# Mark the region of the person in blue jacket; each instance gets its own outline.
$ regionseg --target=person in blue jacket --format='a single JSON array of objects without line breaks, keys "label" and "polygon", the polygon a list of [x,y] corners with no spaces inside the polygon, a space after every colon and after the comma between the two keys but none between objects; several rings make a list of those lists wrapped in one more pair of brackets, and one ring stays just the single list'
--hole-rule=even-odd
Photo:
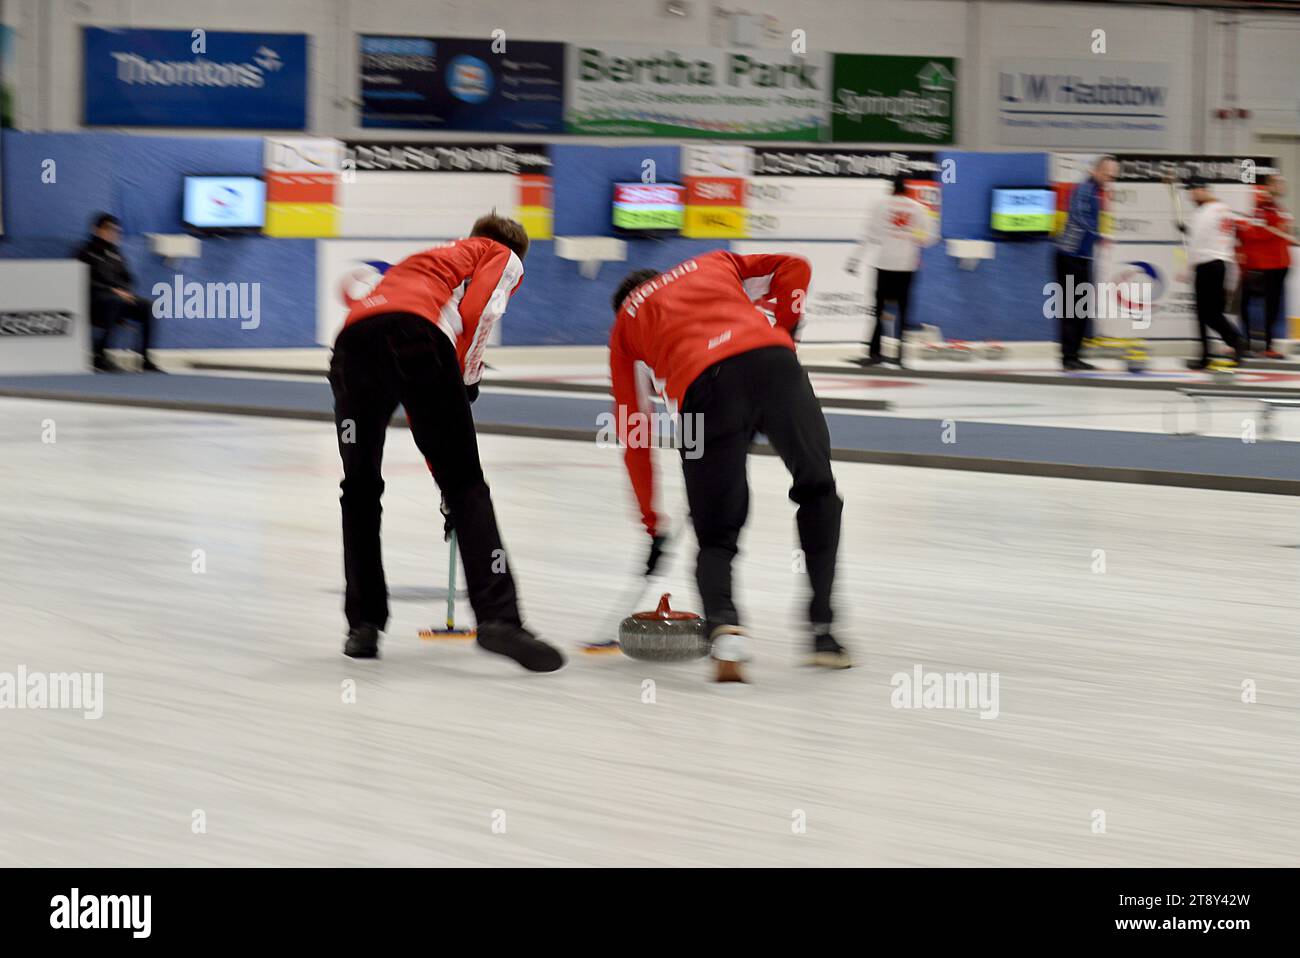
[{"label": "person in blue jacket", "polygon": [[[1056,280],[1061,289],[1063,307],[1058,318],[1062,365],[1065,370],[1088,370],[1096,368],[1080,358],[1080,350],[1092,317],[1086,303],[1080,303],[1085,291],[1094,281],[1094,262],[1103,238],[1099,227],[1104,195],[1107,185],[1115,179],[1119,165],[1113,156],[1104,155],[1095,161],[1088,177],[1073,190],[1070,197],[1066,224],[1056,240]],[[1095,290],[1089,301],[1096,303]]]}]

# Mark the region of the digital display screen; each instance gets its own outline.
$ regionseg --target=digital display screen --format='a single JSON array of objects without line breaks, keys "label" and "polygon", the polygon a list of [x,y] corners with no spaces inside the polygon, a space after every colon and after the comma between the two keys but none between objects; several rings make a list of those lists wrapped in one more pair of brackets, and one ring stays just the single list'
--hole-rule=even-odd
[{"label": "digital display screen", "polygon": [[680,231],[684,224],[685,212],[685,188],[680,184],[631,182],[614,184],[612,223],[615,229],[633,231]]},{"label": "digital display screen", "polygon": [[1052,231],[1055,220],[1057,200],[1055,192],[1051,188],[1035,187],[1020,188],[996,188],[992,190],[991,226],[994,231],[1002,233],[1048,234]]},{"label": "digital display screen", "polygon": [[249,176],[185,176],[182,220],[185,225],[197,229],[241,229],[252,230],[261,229],[265,222],[265,184],[261,178]]}]

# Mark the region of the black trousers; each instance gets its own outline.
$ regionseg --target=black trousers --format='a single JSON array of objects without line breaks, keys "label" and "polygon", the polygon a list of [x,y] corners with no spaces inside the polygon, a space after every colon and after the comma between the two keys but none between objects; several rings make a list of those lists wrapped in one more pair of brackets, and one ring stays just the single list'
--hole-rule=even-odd
[{"label": "black trousers", "polygon": [[1081,303],[1086,284],[1092,284],[1092,263],[1090,259],[1068,255],[1057,250],[1056,255],[1056,281],[1062,291],[1062,307],[1059,319],[1059,338],[1062,362],[1078,361],[1083,341],[1089,329],[1091,317],[1090,312]]},{"label": "black trousers", "polygon": [[1194,288],[1199,331],[1202,347],[1202,360],[1208,363],[1210,356],[1208,330],[1217,333],[1230,348],[1239,353],[1243,347],[1242,340],[1237,330],[1224,314],[1226,299],[1225,287],[1226,263],[1221,260],[1212,260],[1195,266]]},{"label": "black trousers", "polygon": [[882,336],[886,302],[893,301],[896,305],[896,327],[899,345],[898,350],[898,358],[901,365],[903,355],[902,344],[904,331],[907,326],[907,319],[910,289],[914,275],[912,271],[892,271],[876,269],[875,299],[876,313],[874,329],[869,344],[869,356],[879,359],[882,354]]},{"label": "black trousers", "polygon": [[1249,303],[1254,298],[1263,298],[1263,328],[1266,349],[1272,349],[1274,328],[1281,317],[1285,284],[1288,268],[1282,268],[1251,271],[1243,278],[1241,300],[1241,319],[1243,330],[1249,342]]},{"label": "black trousers", "polygon": [[829,432],[826,421],[808,378],[793,351],[782,347],[768,347],[732,356],[705,370],[691,385],[684,396],[682,414],[700,416],[697,436],[702,436],[702,455],[691,459],[692,451],[682,448],[683,469],[688,502],[699,547],[696,574],[708,627],[741,624],[732,597],[732,563],[748,511],[747,457],[755,433],[764,433],[794,478],[788,497],[798,505],[796,519],[803,560],[813,590],[808,617],[813,624],[832,622],[831,600],[839,540],[842,505],[831,469]]},{"label": "black trousers", "polygon": [[381,471],[384,442],[390,420],[399,404],[404,407],[416,445],[426,459],[447,502],[457,537],[471,606],[479,623],[495,620],[521,624],[514,581],[505,558],[488,487],[483,476],[472,415],[454,347],[444,333],[423,317],[406,314],[387,314],[368,318],[344,329],[336,341],[329,371],[343,472],[341,503],[346,585],[345,612],[349,626],[368,624],[384,629],[389,617],[388,594],[381,556],[381,498],[385,486]]},{"label": "black trousers", "polygon": [[94,354],[97,358],[102,356],[110,341],[112,330],[118,325],[125,322],[135,322],[141,327],[141,341],[140,352],[146,355],[151,347],[153,326],[152,305],[149,300],[140,298],[127,301],[112,293],[91,293],[91,305],[92,345]]}]

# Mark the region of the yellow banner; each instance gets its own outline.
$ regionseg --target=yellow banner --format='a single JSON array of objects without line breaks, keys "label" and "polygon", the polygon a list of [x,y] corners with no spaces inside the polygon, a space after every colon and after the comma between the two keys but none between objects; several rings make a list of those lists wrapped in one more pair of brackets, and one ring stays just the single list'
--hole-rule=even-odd
[{"label": "yellow banner", "polygon": [[339,210],[336,205],[323,203],[292,204],[288,203],[267,203],[264,235],[281,238],[320,238],[337,237],[339,233]]},{"label": "yellow banner", "polygon": [[746,215],[744,207],[701,206],[686,206],[682,235],[689,238],[713,238],[742,239],[748,237]]},{"label": "yellow banner", "polygon": [[530,239],[535,240],[549,240],[553,238],[553,212],[549,207],[533,206],[518,206],[516,210],[516,218],[524,228]]}]

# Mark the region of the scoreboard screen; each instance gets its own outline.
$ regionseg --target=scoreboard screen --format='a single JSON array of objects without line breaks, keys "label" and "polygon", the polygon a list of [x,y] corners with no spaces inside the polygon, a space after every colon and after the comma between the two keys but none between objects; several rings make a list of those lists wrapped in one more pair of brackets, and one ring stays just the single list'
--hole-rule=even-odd
[{"label": "scoreboard screen", "polygon": [[1026,235],[1047,235],[1052,232],[1056,213],[1056,194],[1054,190],[1044,187],[1000,187],[993,189],[991,207],[991,228],[995,233]]},{"label": "scoreboard screen", "polygon": [[685,188],[682,184],[626,182],[614,184],[612,215],[612,224],[616,230],[639,232],[680,231],[684,225],[685,213]]}]

